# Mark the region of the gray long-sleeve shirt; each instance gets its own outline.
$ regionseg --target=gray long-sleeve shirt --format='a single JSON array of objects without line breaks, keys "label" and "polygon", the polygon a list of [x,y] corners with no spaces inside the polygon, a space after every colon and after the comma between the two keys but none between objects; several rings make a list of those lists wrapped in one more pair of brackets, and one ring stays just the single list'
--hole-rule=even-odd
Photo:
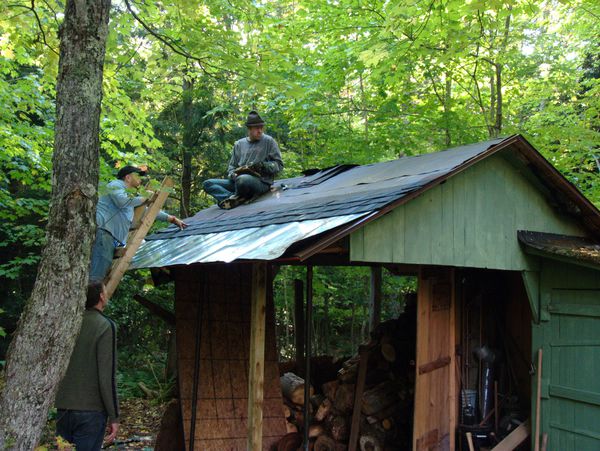
[{"label": "gray long-sleeve shirt", "polygon": [[116,328],[115,323],[96,309],[85,310],[80,334],[75,345],[68,368],[59,386],[55,402],[57,409],[101,411],[107,414],[111,422],[117,421],[119,414],[118,398],[116,388]]},{"label": "gray long-sleeve shirt", "polygon": [[254,163],[262,162],[264,168],[260,178],[264,183],[273,184],[274,176],[283,170],[283,163],[280,150],[275,140],[269,135],[263,134],[260,140],[256,141],[250,141],[248,137],[238,140],[234,145],[233,151],[228,168],[228,176],[232,179],[235,169],[241,166],[248,166]]}]

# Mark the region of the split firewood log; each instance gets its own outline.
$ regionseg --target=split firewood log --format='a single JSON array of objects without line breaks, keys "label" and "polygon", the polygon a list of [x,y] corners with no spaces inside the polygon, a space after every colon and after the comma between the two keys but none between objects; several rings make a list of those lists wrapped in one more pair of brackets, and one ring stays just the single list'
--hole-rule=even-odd
[{"label": "split firewood log", "polygon": [[339,385],[339,383],[337,380],[333,380],[322,385],[322,389],[324,394],[330,401],[334,401],[335,399],[336,392]]},{"label": "split firewood log", "polygon": [[339,442],[346,442],[349,437],[349,418],[345,416],[336,414],[332,414],[327,418],[326,422],[328,429],[330,432],[333,439]]},{"label": "split firewood log", "polygon": [[292,408],[291,407],[289,416],[285,418],[289,421],[289,422],[297,426],[301,427],[304,423],[304,413],[303,409],[296,409]]},{"label": "split firewood log", "polygon": [[326,435],[320,435],[317,439],[312,450],[317,451],[336,451],[336,442],[330,437]]},{"label": "split firewood log", "polygon": [[345,414],[350,414],[353,409],[355,388],[355,384],[340,384],[336,392],[335,399],[333,403],[335,408],[339,411]]},{"label": "split firewood log", "polygon": [[389,431],[394,427],[394,422],[393,418],[389,417],[391,418],[386,418],[381,421],[381,425],[384,430]]},{"label": "split firewood log", "polygon": [[298,427],[297,425],[286,420],[286,432],[289,433],[297,433],[298,431]]},{"label": "split firewood log", "polygon": [[355,383],[358,371],[359,357],[355,356],[350,359],[344,363],[342,368],[338,372],[338,380],[344,383]]},{"label": "split firewood log", "polygon": [[366,417],[367,421],[372,424],[379,422],[387,418],[394,416],[397,412],[399,408],[398,404],[394,403],[385,408]]},{"label": "split firewood log", "polygon": [[314,416],[314,419],[319,422],[325,420],[328,416],[332,409],[333,405],[329,398],[324,398],[323,402],[321,404],[318,408]]},{"label": "split firewood log", "polygon": [[398,397],[398,384],[392,381],[388,381],[380,384],[369,390],[367,390],[363,393],[361,410],[366,415],[372,415],[384,409],[397,401]]},{"label": "split firewood log", "polygon": [[277,444],[277,451],[297,451],[298,448],[302,446],[303,439],[302,435],[297,432],[293,432],[285,435],[281,438]]},{"label": "split firewood log", "polygon": [[[301,378],[293,373],[290,372],[286,373],[280,378],[282,390],[283,395],[289,400],[298,405],[304,405],[304,379]],[[309,392],[311,397],[314,393],[313,387],[310,387]]]},{"label": "split firewood log", "polygon": [[359,445],[361,451],[382,451],[383,449],[381,442],[377,438],[368,435],[364,435],[359,438]]},{"label": "split firewood log", "polygon": [[318,409],[321,404],[323,403],[324,399],[326,399],[324,395],[320,394],[316,394],[310,397],[311,406],[313,410]]},{"label": "split firewood log", "polygon": [[309,439],[313,439],[319,437],[324,434],[325,434],[325,429],[323,425],[314,423],[309,426],[308,435]]}]

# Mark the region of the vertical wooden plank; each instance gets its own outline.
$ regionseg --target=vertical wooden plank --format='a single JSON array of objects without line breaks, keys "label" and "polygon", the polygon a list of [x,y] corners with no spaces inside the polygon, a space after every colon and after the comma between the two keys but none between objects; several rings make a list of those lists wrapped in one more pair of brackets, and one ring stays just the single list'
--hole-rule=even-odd
[{"label": "vertical wooden plank", "polygon": [[457,400],[457,381],[455,364],[456,322],[456,306],[454,280],[454,270],[445,268],[429,269],[420,268],[417,313],[417,370],[416,374],[413,443],[413,450],[454,450],[455,432],[458,411]]},{"label": "vertical wooden plank", "polygon": [[440,228],[441,227],[439,238],[436,242],[436,246],[434,250],[434,255],[437,259],[439,265],[454,265],[455,261],[454,250],[455,252],[454,241],[454,184],[446,182],[440,186],[441,194],[440,208],[441,212]]},{"label": "vertical wooden plank", "polygon": [[350,437],[348,447],[348,451],[356,451],[358,448],[359,425],[363,394],[366,380],[367,366],[369,354],[369,349],[365,346],[360,346],[359,351],[360,359],[356,385],[352,417],[350,431]]},{"label": "vertical wooden plank", "polygon": [[369,317],[369,331],[373,331],[379,324],[381,319],[382,283],[382,268],[378,266],[371,267],[370,284],[370,294]]},{"label": "vertical wooden plank", "polygon": [[251,323],[248,395],[248,450],[262,450],[264,380],[265,356],[265,335],[266,299],[267,263],[262,262],[253,264],[252,270]]},{"label": "vertical wooden plank", "polygon": [[392,224],[391,235],[392,239],[390,239],[391,245],[389,244],[392,250],[392,262],[401,262],[405,261],[405,239],[406,235],[405,218],[405,213],[406,209],[404,204],[393,211],[391,216]]}]

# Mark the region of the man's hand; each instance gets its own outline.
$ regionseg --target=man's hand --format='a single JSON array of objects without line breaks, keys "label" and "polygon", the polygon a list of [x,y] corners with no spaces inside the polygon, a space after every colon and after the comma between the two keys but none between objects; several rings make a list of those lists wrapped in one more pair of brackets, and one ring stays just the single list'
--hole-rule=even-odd
[{"label": "man's hand", "polygon": [[257,162],[255,163],[254,163],[249,166],[249,169],[254,171],[262,175],[265,169],[265,164],[262,162]]},{"label": "man's hand", "polygon": [[242,166],[235,169],[235,174],[238,176],[244,174],[251,175],[256,177],[260,177],[260,173],[254,169],[250,166]]},{"label": "man's hand", "polygon": [[112,443],[115,439],[117,435],[119,428],[119,423],[117,422],[110,422],[107,429],[107,434],[104,440],[105,440],[106,443]]},{"label": "man's hand", "polygon": [[182,230],[189,226],[188,225],[178,218],[172,215],[171,214],[168,218],[168,222],[176,225]]}]

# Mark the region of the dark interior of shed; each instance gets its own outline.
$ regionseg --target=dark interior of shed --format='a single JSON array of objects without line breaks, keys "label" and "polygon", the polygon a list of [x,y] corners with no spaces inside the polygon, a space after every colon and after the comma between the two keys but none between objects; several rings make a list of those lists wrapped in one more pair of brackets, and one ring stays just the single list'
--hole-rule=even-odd
[{"label": "dark interior of shed", "polygon": [[[279,363],[288,433],[280,442],[278,450],[302,449],[303,440],[309,440],[309,449],[320,450],[360,449],[403,450],[411,449],[412,445],[416,360],[416,294],[402,296],[403,311],[396,317],[382,321],[372,329],[367,340],[356,349],[353,355],[338,359],[322,355],[311,355],[309,366],[310,391],[304,389],[306,362],[300,357]],[[474,450],[490,449],[530,417],[531,391],[531,315],[526,293],[519,273],[500,271],[465,269],[456,272],[457,331],[456,368],[458,375],[458,426],[456,436],[456,449],[469,450],[466,434],[470,433]],[[527,440],[519,449],[530,449]],[[355,442],[357,448],[345,447]]]},{"label": "dark interior of shed", "polygon": [[[474,450],[491,448],[529,418],[531,401],[531,315],[526,293],[519,273],[487,270],[463,270],[458,275],[460,282],[457,286],[459,339],[457,351],[458,357],[460,394],[459,399],[459,418],[458,449],[469,450],[466,433],[471,432]],[[528,449],[527,441],[519,449]]]}]

